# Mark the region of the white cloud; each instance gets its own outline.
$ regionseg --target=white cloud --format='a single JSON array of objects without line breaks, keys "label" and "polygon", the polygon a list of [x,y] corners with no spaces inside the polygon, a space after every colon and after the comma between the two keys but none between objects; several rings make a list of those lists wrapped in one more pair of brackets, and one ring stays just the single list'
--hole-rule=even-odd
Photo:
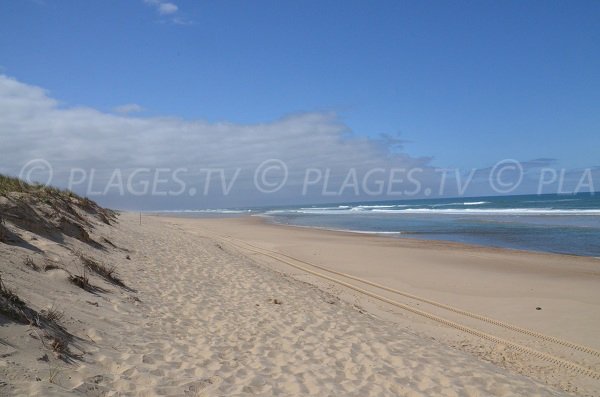
[{"label": "white cloud", "polygon": [[115,107],[113,110],[118,113],[123,114],[135,113],[143,111],[144,109],[143,107],[137,104],[133,103],[129,104],[126,104]]},{"label": "white cloud", "polygon": [[144,0],[144,3],[155,8],[159,15],[164,16],[171,15],[175,14],[178,10],[178,6],[172,2],[168,2],[160,0]]},{"label": "white cloud", "polygon": [[[337,202],[363,199],[376,200],[412,198],[428,196],[427,187],[431,187],[431,197],[437,196],[442,186],[446,186],[443,195],[457,195],[472,176],[473,184],[464,193],[468,196],[492,194],[488,177],[494,168],[483,168],[474,173],[467,169],[460,179],[449,174],[447,182],[440,182],[441,174],[429,165],[431,159],[412,157],[401,151],[401,141],[387,135],[377,139],[354,136],[333,112],[300,113],[263,123],[239,124],[226,122],[210,123],[200,120],[186,120],[174,117],[144,117],[103,112],[87,107],[64,107],[43,88],[25,84],[0,73],[0,172],[19,176],[23,166],[32,159],[44,159],[52,165],[54,172],[53,184],[64,187],[73,168],[85,169],[89,176],[94,169],[95,182],[107,182],[117,168],[126,177],[139,168],[185,169],[179,176],[188,187],[196,187],[200,193],[206,185],[204,169],[221,169],[230,182],[237,170],[241,170],[230,195],[222,195],[220,181],[213,181],[209,195],[168,197],[145,196],[139,197],[114,195],[114,191],[105,196],[91,197],[107,205],[134,208],[204,208],[311,202]],[[276,194],[259,193],[254,184],[255,171],[261,163],[270,159],[279,159],[288,167],[289,177],[284,188]],[[422,170],[415,176],[422,185],[418,196],[388,194],[389,178],[393,169]],[[539,170],[555,163],[554,159],[537,159],[520,163],[525,170],[523,188],[512,193],[530,193],[539,185]],[[329,181],[329,193],[340,187],[353,169],[360,180],[360,196],[354,195],[352,188],[343,191],[342,195],[325,194],[324,179]],[[362,177],[374,169],[373,180],[387,178],[386,192],[375,196],[366,195]],[[301,189],[309,168],[323,172],[323,179],[305,195]],[[398,173],[395,177],[395,192],[416,189],[406,174]],[[581,181],[587,174],[578,171],[571,178],[571,189]],[[595,187],[600,184],[600,167],[589,172]],[[121,110],[139,110],[139,104],[122,105]],[[85,194],[90,185],[77,185],[75,190]],[[546,193],[552,193],[553,185],[547,187]]]},{"label": "white cloud", "polygon": [[160,3],[158,7],[158,10],[159,14],[164,15],[168,15],[177,12],[178,8],[175,4],[167,2],[165,3]]},{"label": "white cloud", "polygon": [[[428,159],[411,157],[402,153],[391,152],[383,141],[349,135],[349,130],[334,113],[320,112],[297,114],[259,124],[211,123],[200,120],[187,120],[171,117],[144,117],[106,113],[87,107],[63,107],[43,89],[0,75],[0,157],[0,171],[18,175],[22,166],[31,159],[44,158],[53,165],[58,184],[63,183],[71,168],[96,169],[96,177],[107,176],[116,168],[129,172],[137,167],[159,168],[187,168],[187,180],[199,180],[199,170],[206,168],[222,168],[230,176],[237,167],[243,170],[236,186],[237,199],[227,198],[229,205],[251,202],[256,204],[261,202],[261,197],[253,197],[243,189],[252,181],[251,171],[267,159],[281,159],[289,167],[290,177],[288,185],[296,188],[280,193],[298,201],[310,201],[309,198],[296,197],[307,168],[331,169],[331,179],[344,178],[349,168],[356,167],[359,173],[374,167],[427,167]],[[137,104],[124,105],[123,110],[138,110]]]}]

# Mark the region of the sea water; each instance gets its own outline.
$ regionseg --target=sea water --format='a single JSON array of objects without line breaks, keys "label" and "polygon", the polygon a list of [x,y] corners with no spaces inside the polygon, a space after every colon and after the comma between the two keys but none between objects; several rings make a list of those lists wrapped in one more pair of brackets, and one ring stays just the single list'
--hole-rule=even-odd
[{"label": "sea water", "polygon": [[300,226],[370,233],[378,233],[399,238],[413,238],[450,241],[496,247],[600,257],[600,194],[585,193],[574,195],[525,195],[515,196],[438,199],[351,203],[344,203],[271,209],[266,210],[262,213],[274,222]]},{"label": "sea water", "polygon": [[236,216],[248,214],[266,217],[272,222],[307,227],[385,235],[394,238],[415,238],[429,240],[441,240],[495,247],[600,257],[600,192],[563,195],[554,194],[410,200],[371,202],[345,202],[328,204],[262,208],[239,208],[233,209],[170,211],[185,216]]}]

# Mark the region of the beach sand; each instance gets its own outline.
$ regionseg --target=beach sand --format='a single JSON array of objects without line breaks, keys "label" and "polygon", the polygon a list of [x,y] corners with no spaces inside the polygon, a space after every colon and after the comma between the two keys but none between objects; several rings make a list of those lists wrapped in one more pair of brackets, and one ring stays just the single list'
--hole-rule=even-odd
[{"label": "beach sand", "polygon": [[[35,307],[57,305],[65,314],[64,325],[77,336],[76,345],[85,353],[70,363],[51,357],[43,361],[44,348],[30,337],[25,326],[5,322],[0,329],[0,377],[5,395],[68,395],[203,396],[268,395],[291,396],[506,396],[599,395],[599,380],[440,323],[289,265],[320,265],[436,301],[600,350],[596,334],[600,321],[599,267],[596,259],[528,253],[268,225],[256,218],[196,219],[143,216],[141,226],[137,215],[124,213],[115,227],[98,226],[97,233],[108,237],[119,249],[95,253],[105,262],[118,264],[119,275],[129,289],[95,282],[106,291],[91,293],[68,284],[60,270],[34,274],[22,269],[4,273],[4,279]],[[600,371],[598,356],[518,333],[416,301],[347,278],[343,281],[434,315],[558,357]],[[46,250],[56,261],[67,260],[69,253],[40,237],[29,242]],[[24,253],[0,250],[2,262],[17,266]],[[288,254],[287,265],[278,254]]]}]

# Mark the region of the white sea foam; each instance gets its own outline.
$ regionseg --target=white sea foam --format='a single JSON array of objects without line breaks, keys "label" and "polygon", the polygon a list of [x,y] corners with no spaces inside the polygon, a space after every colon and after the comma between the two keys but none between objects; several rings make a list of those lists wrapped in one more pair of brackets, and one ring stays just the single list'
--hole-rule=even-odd
[{"label": "white sea foam", "polygon": [[399,231],[377,231],[363,230],[343,229],[330,227],[320,226],[315,226],[299,225],[289,224],[285,226],[289,226],[306,229],[312,229],[332,231],[338,232],[351,233],[361,234],[376,235],[396,235],[398,236],[404,233]]},{"label": "white sea foam", "polygon": [[480,205],[487,204],[490,202],[484,201],[479,201],[477,202],[454,202],[450,203],[434,204],[430,206],[434,207],[438,207],[455,206],[463,206]]},{"label": "white sea foam", "polygon": [[402,208],[411,207],[408,205],[359,205],[358,208],[368,209],[373,208]]},{"label": "white sea foam", "polygon": [[391,211],[373,209],[373,212],[386,213],[398,213],[421,214],[443,214],[462,215],[466,214],[481,215],[577,215],[600,216],[600,210],[594,209],[584,210],[586,209],[562,209],[540,208],[511,208],[495,209],[491,208],[487,209],[441,209],[419,208],[409,208],[407,209]]},{"label": "white sea foam", "polygon": [[564,209],[542,208],[483,208],[479,209],[475,208],[451,209],[429,208],[395,208],[391,207],[383,208],[366,208],[359,206],[346,209],[330,208],[306,208],[286,210],[274,210],[265,212],[268,214],[288,214],[293,213],[302,214],[325,215],[343,215],[360,213],[365,214],[373,213],[374,214],[429,214],[452,215],[561,215],[584,216],[600,216],[600,209]]}]

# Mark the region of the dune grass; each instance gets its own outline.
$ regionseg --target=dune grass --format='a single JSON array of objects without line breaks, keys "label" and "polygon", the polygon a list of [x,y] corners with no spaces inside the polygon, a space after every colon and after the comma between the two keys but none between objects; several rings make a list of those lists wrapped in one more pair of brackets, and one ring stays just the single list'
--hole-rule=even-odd
[{"label": "dune grass", "polygon": [[25,303],[11,290],[7,288],[3,282],[1,274],[0,275],[0,297],[4,298],[9,302],[19,305],[21,305]]},{"label": "dune grass", "polygon": [[117,265],[108,265],[97,261],[89,257],[84,255],[80,252],[75,252],[75,255],[79,257],[84,267],[90,271],[101,277],[106,281],[112,284],[125,288],[128,288],[124,283],[119,277],[117,273]]},{"label": "dune grass", "polygon": [[[83,197],[68,189],[61,189],[57,187],[28,183],[18,178],[0,174],[0,196],[9,197],[9,194],[19,193],[25,195],[35,198],[51,206],[58,212],[58,207],[72,215],[80,218],[78,214],[71,208],[71,203],[87,212],[93,214],[103,222],[109,225],[116,220],[117,213],[113,210],[102,208],[94,201],[86,197]],[[2,218],[0,215],[0,241],[2,241],[6,234],[2,227]],[[22,197],[17,197],[16,200],[22,200]]]},{"label": "dune grass", "polygon": [[18,178],[0,174],[0,195],[5,195],[12,192],[30,193],[40,197],[48,196],[68,198],[72,197],[81,200],[85,200],[84,198],[67,189],[62,189],[52,186],[45,186],[37,184],[30,184]]},{"label": "dune grass", "polygon": [[23,310],[25,306],[25,302],[12,290],[7,287],[4,283],[0,273],[0,314],[12,319],[20,322],[25,323],[29,322],[29,319]]}]

